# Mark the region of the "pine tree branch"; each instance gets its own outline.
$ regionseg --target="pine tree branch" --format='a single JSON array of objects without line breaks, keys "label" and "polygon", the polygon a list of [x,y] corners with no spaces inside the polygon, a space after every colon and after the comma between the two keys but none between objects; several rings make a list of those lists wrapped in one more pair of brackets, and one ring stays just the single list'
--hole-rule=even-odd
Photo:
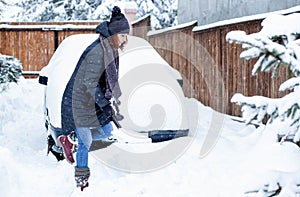
[{"label": "pine tree branch", "polygon": [[[244,49],[248,49],[241,53],[240,57],[244,59],[249,59],[257,57],[261,57],[254,68],[252,74],[254,75],[261,71],[267,72],[271,69],[279,66],[279,63],[283,64],[289,67],[291,71],[295,73],[297,77],[300,73],[300,63],[293,57],[295,56],[290,54],[293,50],[289,47],[292,44],[285,46],[275,42],[268,38],[260,35],[258,33],[247,35],[242,31],[234,31],[227,34],[226,39],[230,42],[234,42],[238,44],[242,44]],[[264,69],[262,64],[266,62],[266,58],[270,56],[274,58]],[[299,47],[300,43],[298,41],[294,41],[293,44]],[[274,77],[276,73],[273,73]],[[276,40],[279,42],[277,38]]]}]

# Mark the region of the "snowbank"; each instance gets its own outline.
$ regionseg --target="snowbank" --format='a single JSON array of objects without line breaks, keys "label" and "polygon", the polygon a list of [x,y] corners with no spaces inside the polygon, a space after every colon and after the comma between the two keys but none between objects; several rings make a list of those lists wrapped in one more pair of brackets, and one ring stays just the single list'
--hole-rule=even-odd
[{"label": "snowbank", "polygon": [[[186,99],[187,109],[199,112],[199,116],[189,122],[191,129],[194,133],[191,143],[182,155],[163,168],[151,172],[138,174],[128,173],[109,168],[95,158],[90,156],[90,166],[92,174],[90,180],[90,187],[83,192],[76,188],[73,173],[74,168],[64,161],[58,163],[52,155],[46,156],[46,133],[43,126],[43,86],[38,84],[37,80],[21,80],[20,85],[12,84],[7,92],[0,94],[0,179],[1,183],[0,190],[1,196],[36,196],[36,194],[43,194],[43,196],[149,196],[163,196],[167,194],[171,196],[182,196],[241,197],[246,190],[256,189],[267,183],[271,184],[280,181],[288,192],[297,191],[294,183],[299,183],[300,172],[299,167],[300,150],[295,144],[287,143],[280,145],[271,140],[274,133],[257,130],[252,126],[248,126],[234,121],[229,117],[219,114],[223,121],[219,134],[209,152],[204,157],[200,157],[201,150],[207,141],[208,131],[215,122],[214,118],[216,112],[193,99]],[[147,151],[152,145],[165,147],[167,142],[157,144],[121,144],[131,150]],[[186,138],[177,138],[179,143]]]}]

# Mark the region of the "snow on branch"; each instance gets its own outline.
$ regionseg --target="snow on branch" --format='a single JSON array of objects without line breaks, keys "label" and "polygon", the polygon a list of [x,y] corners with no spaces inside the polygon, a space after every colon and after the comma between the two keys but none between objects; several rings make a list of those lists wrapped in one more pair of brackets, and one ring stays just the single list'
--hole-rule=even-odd
[{"label": "snow on branch", "polygon": [[241,94],[237,93],[232,97],[231,102],[235,103],[239,105],[243,106],[241,110],[243,114],[243,118],[247,125],[254,121],[259,123],[263,123],[262,122],[266,114],[272,115],[271,114],[277,117],[278,115],[278,106],[274,100],[266,97],[260,96],[247,97]]},{"label": "snow on branch", "polygon": [[299,87],[300,83],[300,77],[295,77],[288,79],[288,80],[281,84],[280,89],[279,87],[279,91],[293,90],[294,89],[298,87]]},{"label": "snow on branch", "polygon": [[290,69],[296,76],[300,75],[300,62],[296,59],[300,56],[299,52],[300,44],[300,40],[293,41],[285,45],[281,43],[285,41],[284,36],[279,35],[275,37],[269,38],[264,35],[259,33],[255,33],[247,35],[244,31],[232,31],[227,34],[226,39],[230,43],[234,42],[238,44],[242,44],[243,49],[246,49],[240,55],[241,58],[248,60],[254,58],[259,57],[258,61],[255,64],[252,71],[252,75],[256,75],[260,72],[269,72],[273,67],[273,76],[275,76],[279,66],[282,64],[288,65]]}]

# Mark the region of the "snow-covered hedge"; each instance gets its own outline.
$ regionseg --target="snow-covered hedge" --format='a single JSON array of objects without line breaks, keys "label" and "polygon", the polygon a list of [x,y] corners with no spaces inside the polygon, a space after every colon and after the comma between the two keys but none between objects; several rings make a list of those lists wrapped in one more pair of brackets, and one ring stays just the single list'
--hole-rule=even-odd
[{"label": "snow-covered hedge", "polygon": [[4,91],[7,88],[9,83],[13,82],[17,83],[19,79],[22,74],[22,65],[19,59],[16,58],[12,56],[9,56],[0,54],[0,92]]}]

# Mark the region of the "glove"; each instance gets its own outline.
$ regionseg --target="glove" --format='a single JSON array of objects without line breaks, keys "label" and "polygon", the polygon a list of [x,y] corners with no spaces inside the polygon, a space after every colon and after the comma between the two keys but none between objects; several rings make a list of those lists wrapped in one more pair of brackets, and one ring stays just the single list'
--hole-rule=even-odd
[{"label": "glove", "polygon": [[105,116],[111,117],[113,113],[113,110],[111,106],[109,105],[105,105],[107,106],[102,107],[103,114],[104,113],[107,115]]},{"label": "glove", "polygon": [[124,116],[120,114],[119,105],[122,103],[117,99],[116,98],[114,102],[113,100],[113,104],[116,110],[116,112],[115,116],[117,121],[120,121],[124,119]]}]

